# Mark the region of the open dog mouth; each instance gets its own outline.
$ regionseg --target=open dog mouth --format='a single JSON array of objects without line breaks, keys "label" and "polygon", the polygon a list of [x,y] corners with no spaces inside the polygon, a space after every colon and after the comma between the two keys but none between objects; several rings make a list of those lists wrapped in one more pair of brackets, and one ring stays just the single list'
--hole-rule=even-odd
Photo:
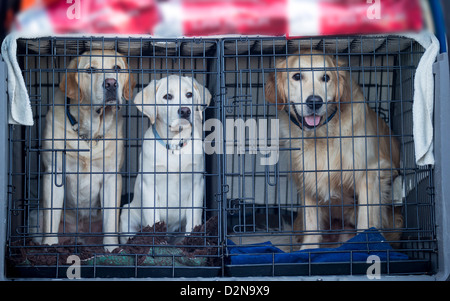
[{"label": "open dog mouth", "polygon": [[322,121],[322,116],[314,115],[314,114],[312,115],[303,117],[302,122],[303,126],[305,126],[308,128],[314,128],[320,125],[321,119]]},{"label": "open dog mouth", "polygon": [[291,113],[293,112],[288,112],[291,121],[301,129],[308,129],[308,130],[317,128],[326,124],[331,120],[332,120],[338,111],[338,110],[337,106],[326,118],[324,117],[328,115],[319,116],[321,115],[312,114],[307,116],[301,116],[299,115],[294,105],[293,110],[294,114]]},{"label": "open dog mouth", "polygon": [[320,126],[323,116],[318,115],[314,114],[307,116],[302,116],[298,114],[297,110],[294,105],[293,107],[293,111],[295,115],[295,117],[294,117],[291,112],[290,117],[290,119],[301,128],[305,127],[307,129],[313,129],[319,126]]}]

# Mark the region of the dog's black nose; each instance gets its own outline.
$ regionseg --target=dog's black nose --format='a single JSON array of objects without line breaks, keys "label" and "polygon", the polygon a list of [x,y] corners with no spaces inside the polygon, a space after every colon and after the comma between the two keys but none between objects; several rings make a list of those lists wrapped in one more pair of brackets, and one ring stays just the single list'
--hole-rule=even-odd
[{"label": "dog's black nose", "polygon": [[323,103],[323,99],[319,96],[314,95],[310,95],[306,100],[306,104],[309,108],[313,110],[318,110],[321,106],[322,108]]},{"label": "dog's black nose", "polygon": [[117,83],[116,79],[112,78],[107,78],[106,80],[105,78],[104,87],[107,91],[108,90],[116,89],[118,84]]},{"label": "dog's black nose", "polygon": [[190,117],[191,112],[190,108],[186,107],[182,107],[178,109],[178,113],[181,118],[185,118],[186,119]]}]

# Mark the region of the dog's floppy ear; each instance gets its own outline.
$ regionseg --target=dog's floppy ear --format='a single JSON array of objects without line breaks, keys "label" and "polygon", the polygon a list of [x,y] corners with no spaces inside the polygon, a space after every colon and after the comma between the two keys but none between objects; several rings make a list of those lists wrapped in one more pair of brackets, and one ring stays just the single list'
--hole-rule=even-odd
[{"label": "dog's floppy ear", "polygon": [[[279,110],[283,109],[287,101],[286,88],[285,90],[286,84],[284,79],[285,77],[285,72],[277,71],[269,74],[265,84],[265,99],[272,103],[276,103]],[[286,61],[284,60],[276,64],[276,68],[286,68]]]},{"label": "dog's floppy ear", "polygon": [[[136,86],[136,82],[134,77],[132,73],[128,73],[128,80],[126,80],[123,89],[123,97],[128,101],[132,98],[133,92],[134,87]],[[124,57],[123,59],[128,70],[128,65]]]},{"label": "dog's floppy ear", "polygon": [[154,124],[157,115],[156,110],[156,94],[158,89],[160,85],[160,80],[152,80],[149,84],[134,97],[134,102],[138,109],[150,119],[151,124]]},{"label": "dog's floppy ear", "polygon": [[200,84],[198,82],[196,79],[192,78],[193,82],[193,86],[195,90],[194,96],[194,100],[197,108],[197,110],[202,111],[206,109],[209,106],[212,96],[210,92],[207,88]]},{"label": "dog's floppy ear", "polygon": [[347,65],[344,61],[337,58],[330,57],[332,63],[336,68],[336,74],[337,74],[336,78],[337,82],[336,85],[335,98],[336,96],[335,102],[351,102],[351,87],[350,85],[351,81],[349,73],[343,68]]},{"label": "dog's floppy ear", "polygon": [[123,90],[123,96],[128,102],[132,96],[134,87],[136,86],[136,82],[133,75],[132,73],[128,74],[128,80],[125,82]]},{"label": "dog's floppy ear", "polygon": [[[78,72],[71,70],[67,70],[67,78],[65,73],[62,78],[59,86],[61,91],[66,94],[68,98],[72,99],[77,100],[81,103],[83,99],[82,100],[82,95],[78,85]],[[71,60],[67,68],[68,69],[78,69],[78,62],[79,58],[78,57]]]}]

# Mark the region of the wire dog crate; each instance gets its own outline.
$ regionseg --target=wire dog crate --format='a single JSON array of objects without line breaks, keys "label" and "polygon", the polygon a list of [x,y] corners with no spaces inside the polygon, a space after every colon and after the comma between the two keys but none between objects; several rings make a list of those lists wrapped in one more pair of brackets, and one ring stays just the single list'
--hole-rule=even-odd
[{"label": "wire dog crate", "polygon": [[[421,167],[415,164],[412,113],[415,71],[425,50],[414,39],[398,36],[353,36],[292,39],[258,37],[210,39],[96,38],[55,37],[18,40],[18,57],[30,98],[34,120],[33,127],[10,125],[7,130],[8,140],[7,195],[6,276],[12,278],[66,278],[72,255],[79,256],[82,278],[191,277],[303,276],[324,275],[365,275],[371,262],[365,260],[374,253],[380,261],[382,275],[427,275],[438,273],[440,257],[437,213],[441,205],[435,194],[435,169],[430,166]],[[80,102],[74,105],[71,101],[55,102],[60,82],[73,72],[127,75],[135,79],[134,96],[121,103],[114,116],[123,118],[123,134],[119,123],[113,129],[114,138],[103,134],[96,138],[57,136],[46,128],[48,111],[75,106],[74,117],[78,121],[83,107],[89,110],[87,121],[92,123],[97,109],[106,110],[107,104],[97,105]],[[365,101],[350,97],[348,107],[353,108],[366,102],[376,115],[376,129],[387,128],[384,134],[344,132],[344,114],[339,101],[326,99],[325,105],[337,106],[336,111],[326,109],[327,121],[320,119],[328,133],[320,139],[314,136],[320,129],[314,125],[306,135],[297,129],[305,124],[294,111],[301,99],[283,98],[275,84],[275,99],[270,99],[269,80],[276,82],[285,74],[320,74],[325,87],[337,80],[340,71],[348,73],[351,90],[360,88]],[[181,102],[169,103],[172,98],[183,97],[181,77],[189,78],[187,87],[202,86],[197,92],[204,98],[208,90],[212,97],[209,105],[204,101],[190,105],[191,113],[198,108],[201,112],[201,135],[197,138],[205,147],[200,156],[205,170],[197,170],[194,163],[182,171],[180,167],[185,157],[177,157],[177,168],[157,170],[156,163],[167,162],[172,149],[155,136],[151,113],[142,113],[146,107],[152,112],[164,108],[168,119],[170,108],[180,109]],[[111,206],[90,196],[88,205],[63,206],[59,233],[48,233],[43,230],[45,212],[53,212],[54,208],[42,208],[46,176],[52,176],[53,186],[64,188],[64,199],[68,198],[69,188],[62,178],[75,177],[77,201],[92,191],[97,177],[112,179],[113,185],[121,193],[100,190],[101,194],[115,196]],[[358,139],[365,142],[364,155],[369,153],[367,145],[374,139],[388,141],[388,165],[367,166],[367,156],[361,156],[362,167],[349,166],[300,169],[294,160],[305,161],[305,152],[325,151],[326,156],[343,157],[342,144],[355,144]],[[351,174],[353,188],[361,171],[389,175],[385,202],[362,204],[363,195],[354,188],[350,197],[342,188],[332,196],[331,186],[324,187],[329,199],[319,199],[319,178],[337,178],[341,182],[343,174]],[[182,189],[193,190],[195,175],[205,182],[197,192],[203,195],[201,204],[194,203],[169,205],[136,203],[137,228],[131,228],[129,204],[145,197],[142,182],[159,179],[166,196],[171,192],[182,198]],[[92,154],[85,171],[64,166],[64,170],[45,170],[43,161],[46,152],[54,162],[73,154],[88,153],[83,140],[87,140],[91,145],[111,143],[108,151],[115,149],[113,170],[105,169],[106,147],[102,148],[101,169],[92,169]],[[164,222],[146,226],[143,211],[169,216],[173,209],[179,222],[197,209],[201,211],[201,224],[190,231],[188,226],[174,229]],[[386,212],[391,223],[369,229],[359,226],[358,212],[370,212],[374,207],[376,213],[370,218],[382,220]],[[125,227],[107,231],[103,223],[107,210],[114,210],[117,222],[123,214],[128,217]],[[96,70],[71,66],[70,62],[77,57],[101,61]],[[167,91],[174,89],[179,92],[160,94],[166,103],[145,103],[146,97],[157,97],[156,87],[159,83]],[[128,67],[106,69],[106,58],[112,58],[116,65],[119,59],[122,54]],[[105,237],[119,237],[117,248],[105,249]],[[316,65],[287,64],[294,59],[311,61],[318,58]],[[48,236],[59,238],[57,244],[50,246],[41,243]],[[72,132],[70,117],[64,118],[63,128]],[[172,181],[185,175],[193,177],[179,185]],[[61,147],[60,141],[78,143],[76,148]],[[150,170],[145,162],[145,151],[153,156]],[[331,135],[332,120],[338,124],[339,134]],[[313,205],[305,202],[307,194],[316,195]],[[393,150],[397,144],[398,140],[399,161],[396,165]],[[341,148],[331,150],[332,140],[340,141]],[[123,149],[123,164],[119,163],[117,149]],[[308,174],[313,185],[303,185]],[[312,208],[316,212],[308,222],[307,216]],[[287,86],[288,95],[292,95],[294,86]],[[176,75],[174,82],[161,80]],[[326,65],[326,55],[335,66]],[[381,188],[373,192],[381,199]],[[309,239],[316,236],[322,237],[314,243]],[[324,97],[334,92],[325,88]],[[371,150],[380,156],[380,147]],[[318,159],[308,159],[317,167]],[[306,80],[301,89],[307,93]],[[207,143],[214,151],[205,151]],[[105,89],[105,76],[100,86]],[[82,225],[79,219],[86,212]],[[312,87],[314,96],[318,87]],[[151,92],[144,96],[147,87]],[[186,144],[179,142],[178,149]]]},{"label": "wire dog crate", "polygon": [[[333,188],[330,179],[337,176],[342,183],[347,171],[355,177],[360,174],[355,160],[364,160],[362,168],[367,173],[372,168],[380,174],[385,170],[393,181],[398,173],[404,179],[402,184],[392,182],[386,203],[377,202],[371,206],[387,206],[393,220],[386,234],[397,237],[390,243],[398,249],[387,247],[391,253],[382,259],[384,274],[431,273],[436,267],[435,199],[432,167],[416,167],[412,126],[412,110],[415,70],[423,51],[422,47],[412,40],[396,37],[339,37],[335,38],[313,38],[287,41],[283,39],[227,39],[223,41],[223,73],[222,84],[228,89],[223,111],[227,118],[248,120],[281,119],[283,112],[276,108],[283,104],[291,117],[280,128],[279,160],[277,164],[264,166],[258,162],[268,154],[251,155],[252,141],[251,124],[246,122],[248,133],[245,141],[231,140],[236,146],[245,144],[245,152],[240,153],[231,147],[225,157],[224,178],[227,188],[225,207],[227,213],[226,234],[230,260],[226,271],[233,276],[283,275],[366,274],[367,262],[358,262],[357,255],[362,242],[369,240],[368,236],[359,241],[362,230],[357,227],[358,216],[344,222],[344,215],[351,215],[358,207],[364,195],[358,194],[357,179],[351,180],[350,203],[344,202],[346,188]],[[335,101],[340,117],[337,134],[323,122],[326,132],[319,137],[319,128],[306,134],[305,123],[294,117],[302,109],[296,106],[311,94],[320,94],[321,82],[302,79],[299,95],[293,82],[283,78],[283,71],[287,78],[303,73],[310,77],[345,71],[355,80],[352,90],[360,86],[365,100],[380,118],[377,124],[386,123],[390,129],[385,135],[396,138],[400,144],[400,165],[394,166],[392,161],[385,167],[379,164],[370,168],[367,155],[358,154],[355,139],[362,138],[367,142],[373,134],[366,132],[357,134],[355,129],[345,129],[344,106]],[[275,86],[275,103],[268,101],[268,82],[271,76],[282,78]],[[347,96],[351,108],[350,121],[356,120],[358,100]],[[352,164],[345,163],[344,145],[354,145],[350,150]],[[393,256],[397,251],[408,255],[409,260],[397,261]],[[306,244],[318,232],[322,237],[312,247]],[[344,61],[331,66],[326,64],[325,54],[330,55],[333,62]],[[312,203],[304,203],[309,194],[314,199]],[[281,85],[288,97],[282,101]],[[315,82],[316,88],[308,89],[309,82]],[[295,164],[295,160],[303,162],[304,169]],[[307,223],[322,224],[308,229]],[[395,185],[399,185],[401,194],[395,193]],[[306,160],[312,160],[312,167],[307,168]],[[315,213],[308,217],[307,213],[312,207]],[[248,243],[264,243],[253,248]],[[366,180],[365,187],[376,183]],[[375,197],[381,199],[380,187]],[[335,93],[330,88],[324,95]],[[333,116],[331,110],[324,116]],[[325,197],[319,192],[325,188]],[[322,150],[326,156],[318,155]],[[234,128],[227,127],[232,133]]]},{"label": "wire dog crate", "polygon": [[[143,277],[147,276],[172,277],[198,275],[200,269],[204,270],[201,276],[218,276],[217,260],[221,255],[218,222],[220,215],[216,197],[221,180],[218,160],[202,153],[199,160],[207,161],[204,170],[194,169],[194,165],[180,169],[169,167],[143,169],[146,163],[139,159],[143,144],[149,140],[153,142],[157,138],[144,138],[147,131],[152,127],[149,118],[141,112],[131,98],[121,104],[122,108],[115,111],[123,117],[123,135],[108,139],[107,127],[102,128],[103,136],[72,139],[70,133],[73,129],[69,119],[63,127],[66,133],[62,135],[52,132],[48,135],[45,119],[48,112],[52,107],[57,115],[57,106],[73,106],[73,99],[59,105],[56,92],[61,81],[72,72],[92,72],[87,65],[85,70],[73,70],[81,67],[69,65],[74,58],[84,57],[91,66],[95,66],[97,73],[112,73],[115,79],[124,74],[134,78],[137,91],[141,91],[153,81],[172,76],[189,78],[191,82],[203,86],[197,92],[203,95],[205,89],[210,90],[212,100],[209,106],[204,102],[192,107],[192,112],[203,106],[200,112],[208,118],[217,117],[219,104],[216,100],[218,93],[218,49],[216,40],[176,40],[69,38],[43,38],[35,40],[20,40],[18,57],[30,95],[35,125],[29,128],[11,126],[9,132],[11,161],[9,172],[10,184],[13,189],[10,200],[8,236],[9,246],[8,254],[15,267],[11,272],[13,276],[66,277],[67,257],[72,254],[80,257],[83,277]],[[169,210],[161,213],[161,223],[147,225],[140,219],[138,229],[107,230],[95,219],[98,214],[105,221],[107,207],[116,210],[115,218],[119,219],[119,212],[134,199],[136,179],[165,177],[165,187],[159,190],[175,192],[185,187],[193,185],[190,181],[181,179],[182,174],[191,173],[202,178],[205,184],[195,192],[203,197],[200,204],[194,204],[201,213],[201,223],[192,232],[187,228],[170,227],[165,214],[175,215]],[[41,244],[46,236],[55,235],[44,231],[45,211],[52,211],[56,208],[43,208],[44,175],[61,172],[66,182],[55,175],[52,195],[54,199],[58,186],[65,187],[65,204],[70,192],[70,185],[76,186],[75,205],[64,205],[57,244],[51,247]],[[83,167],[71,168],[68,162],[61,171],[53,167],[49,173],[42,165],[44,152],[52,152],[52,163],[62,160],[69,162],[67,158],[74,153],[90,152],[83,140],[94,150],[97,144],[104,143],[100,167],[95,167],[96,155],[91,155],[87,162],[87,172]],[[114,250],[105,250],[101,237],[114,234],[121,232],[125,236],[133,231],[140,233]],[[108,187],[122,187],[120,194],[114,195],[115,201],[107,203],[106,197],[111,195],[106,191],[100,191],[100,198],[106,198],[101,203],[97,200],[95,184],[98,174],[105,182],[116,182]],[[117,52],[123,55],[129,69],[108,70],[106,59],[110,56],[117,65],[120,58]],[[97,105],[86,103],[88,113],[85,122],[94,127]],[[180,102],[165,105],[157,104],[149,105],[149,110],[180,107]],[[82,118],[83,100],[71,112],[76,121]],[[170,157],[181,163],[189,159],[188,155],[174,154]],[[187,210],[182,203],[177,201],[172,207],[173,211]],[[181,81],[175,81],[162,88],[172,89],[181,85]],[[181,184],[173,183],[171,175],[179,175]],[[71,139],[78,143],[78,148],[70,149]],[[91,79],[88,84],[94,92],[96,81]],[[108,158],[110,149],[117,149],[113,158]],[[108,169],[108,160],[113,160],[114,170]],[[53,148],[48,149],[48,140],[56,142]],[[155,164],[167,158],[161,153]],[[107,178],[112,174],[121,175],[121,182],[117,177]],[[201,126],[197,124],[196,132],[203,133]],[[83,195],[83,190],[91,191],[90,196]],[[58,120],[56,116],[52,128],[56,128]],[[83,198],[88,199],[89,206],[82,203]],[[122,131],[114,126],[112,132]],[[155,203],[151,209],[160,209]],[[204,135],[192,139],[202,140]],[[70,183],[70,176],[77,178]],[[123,154],[122,167],[119,161]],[[176,100],[180,95],[172,95]]]}]

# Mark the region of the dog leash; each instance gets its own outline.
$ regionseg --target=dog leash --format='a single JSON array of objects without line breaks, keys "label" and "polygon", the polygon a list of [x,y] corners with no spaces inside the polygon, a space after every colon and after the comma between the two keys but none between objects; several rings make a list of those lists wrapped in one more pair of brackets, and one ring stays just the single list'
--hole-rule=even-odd
[{"label": "dog leash", "polygon": [[[297,126],[302,130],[304,130],[303,129],[299,122],[289,113],[288,109],[286,109],[287,114],[288,114],[291,121],[293,123]],[[328,116],[328,117],[322,125],[322,126],[328,123],[336,114],[338,109],[336,108],[335,108],[334,112]],[[296,110],[294,106],[293,107],[294,111],[297,116],[299,116],[299,115]]]},{"label": "dog leash", "polygon": [[[164,142],[168,140],[168,138],[166,139],[161,138],[161,137],[157,131],[155,126],[152,126],[152,130],[156,140],[168,150],[175,150],[180,149],[187,145],[187,144],[189,140],[185,140],[183,139],[177,144],[171,144]],[[192,138],[192,134],[191,132],[191,136]]]}]

